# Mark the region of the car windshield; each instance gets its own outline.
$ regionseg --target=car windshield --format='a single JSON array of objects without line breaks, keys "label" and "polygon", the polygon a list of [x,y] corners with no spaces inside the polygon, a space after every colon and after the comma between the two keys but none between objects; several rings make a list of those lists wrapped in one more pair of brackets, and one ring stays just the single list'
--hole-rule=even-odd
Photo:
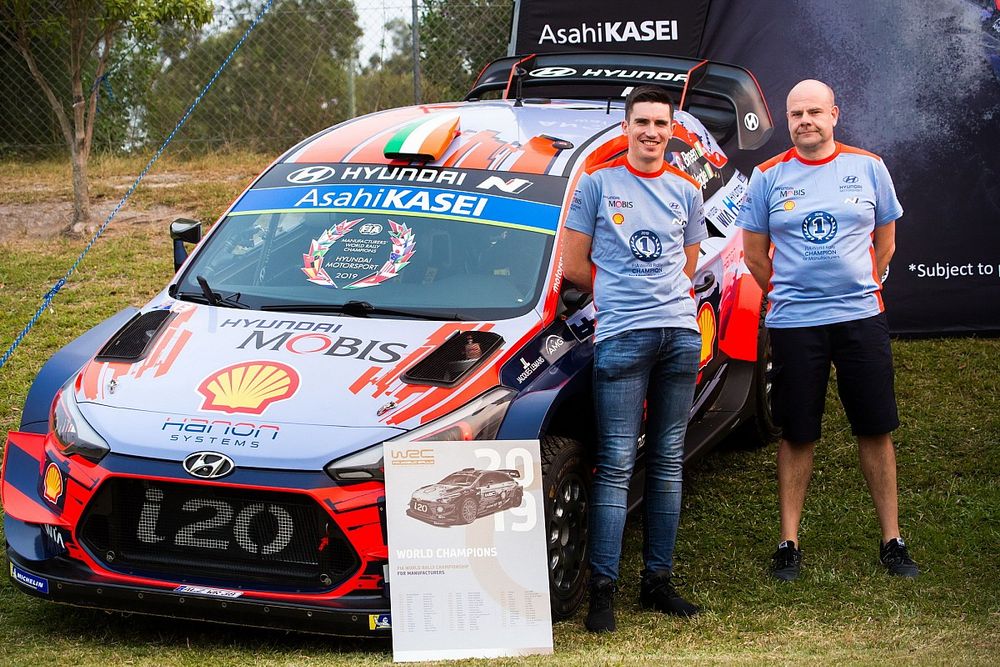
[{"label": "car windshield", "polygon": [[440,481],[439,484],[446,485],[459,485],[466,486],[475,482],[476,477],[472,475],[461,473],[454,473],[449,475]]},{"label": "car windshield", "polygon": [[185,271],[173,294],[182,299],[215,301],[216,305],[305,312],[347,312],[354,315],[472,320],[502,319],[521,315],[531,309],[539,297],[552,243],[552,235],[490,223],[432,216],[326,210],[285,211],[236,212],[223,220]]}]

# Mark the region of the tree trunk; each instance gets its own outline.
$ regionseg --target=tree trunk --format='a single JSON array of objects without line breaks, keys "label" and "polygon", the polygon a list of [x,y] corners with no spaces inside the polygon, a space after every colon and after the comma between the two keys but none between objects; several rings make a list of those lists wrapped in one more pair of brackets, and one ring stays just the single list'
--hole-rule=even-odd
[{"label": "tree trunk", "polygon": [[64,233],[75,236],[81,236],[91,231],[91,214],[89,192],[89,183],[87,175],[87,161],[75,145],[71,153],[72,179],[74,197],[73,204],[73,218],[69,225],[65,228]]}]

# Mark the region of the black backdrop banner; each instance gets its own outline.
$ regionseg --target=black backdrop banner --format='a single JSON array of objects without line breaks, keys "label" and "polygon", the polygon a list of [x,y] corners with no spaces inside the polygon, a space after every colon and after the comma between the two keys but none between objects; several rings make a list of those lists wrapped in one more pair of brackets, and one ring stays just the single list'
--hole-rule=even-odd
[{"label": "black backdrop banner", "polygon": [[[775,121],[776,132],[763,148],[745,153],[726,145],[729,156],[744,171],[791,146],[784,117],[786,92],[799,80],[816,77],[833,87],[841,113],[836,139],[880,154],[889,169],[905,211],[897,225],[897,248],[884,293],[890,326],[896,334],[1000,332],[1000,0],[938,0],[934,2],[849,0],[684,0],[551,3],[543,0],[518,0],[511,48],[518,53],[596,50],[643,52],[706,58],[751,69],[761,85]],[[672,39],[621,39],[624,25],[631,22],[628,37],[655,35],[657,22],[678,22]],[[583,34],[556,31],[610,23],[619,25],[599,39],[583,41]]]}]

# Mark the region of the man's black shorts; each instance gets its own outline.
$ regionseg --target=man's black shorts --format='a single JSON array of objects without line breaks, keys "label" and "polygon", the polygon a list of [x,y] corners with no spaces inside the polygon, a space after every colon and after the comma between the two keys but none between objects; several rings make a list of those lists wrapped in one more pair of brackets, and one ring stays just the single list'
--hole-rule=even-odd
[{"label": "man's black shorts", "polygon": [[854,434],[863,436],[889,433],[900,425],[894,393],[893,365],[888,328],[884,313],[864,319],[812,327],[770,329],[773,362],[772,397],[775,420],[782,429],[782,436],[790,442],[812,442],[819,439],[831,361],[837,369],[838,392]]}]

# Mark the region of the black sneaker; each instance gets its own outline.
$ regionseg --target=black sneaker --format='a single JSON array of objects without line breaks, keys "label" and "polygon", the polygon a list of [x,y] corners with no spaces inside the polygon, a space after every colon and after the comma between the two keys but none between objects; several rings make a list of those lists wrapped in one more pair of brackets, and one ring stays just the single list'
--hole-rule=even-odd
[{"label": "black sneaker", "polygon": [[605,576],[596,576],[591,579],[590,586],[590,595],[589,610],[585,622],[586,629],[591,632],[612,632],[616,630],[616,624],[614,615],[613,598],[617,590],[616,582]]},{"label": "black sneaker", "polygon": [[919,570],[917,565],[910,556],[904,541],[900,538],[893,538],[880,547],[880,561],[890,574],[906,578],[914,578],[918,576]]},{"label": "black sneaker", "polygon": [[783,581],[795,581],[799,576],[801,567],[802,553],[800,549],[796,548],[795,541],[787,540],[780,543],[777,549],[772,556],[771,574],[776,578]]},{"label": "black sneaker", "polygon": [[679,616],[688,617],[694,616],[700,611],[699,607],[683,599],[677,592],[674,586],[672,574],[670,570],[657,571],[659,572],[644,573],[641,582],[639,602],[644,609],[651,608],[663,613]]}]

